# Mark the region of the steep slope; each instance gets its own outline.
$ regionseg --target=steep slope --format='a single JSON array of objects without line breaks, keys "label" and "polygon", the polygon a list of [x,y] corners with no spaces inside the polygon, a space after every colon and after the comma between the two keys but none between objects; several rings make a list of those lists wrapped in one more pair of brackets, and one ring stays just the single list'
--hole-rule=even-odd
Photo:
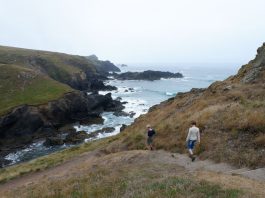
[{"label": "steep slope", "polygon": [[196,120],[201,130],[202,139],[201,144],[197,146],[197,153],[202,158],[209,158],[219,162],[228,162],[238,166],[261,167],[265,167],[265,82],[265,45],[258,49],[257,57],[239,70],[238,74],[229,78],[224,81],[214,83],[206,89],[192,89],[190,92],[177,94],[177,96],[151,108],[148,114],[144,115],[139,118],[121,134],[119,140],[108,147],[110,150],[131,149],[140,149],[145,148],[145,128],[147,124],[151,124],[157,131],[157,136],[155,140],[155,145],[157,149],[163,149],[180,152],[186,152],[185,140],[189,126],[192,120]]}]

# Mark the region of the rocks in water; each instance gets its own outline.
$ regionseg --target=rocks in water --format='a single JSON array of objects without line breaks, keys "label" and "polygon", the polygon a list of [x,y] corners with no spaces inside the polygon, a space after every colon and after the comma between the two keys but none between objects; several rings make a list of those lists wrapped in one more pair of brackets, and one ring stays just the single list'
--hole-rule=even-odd
[{"label": "rocks in water", "polygon": [[2,168],[10,164],[11,163],[13,162],[10,160],[9,160],[2,158],[0,158],[0,168]]},{"label": "rocks in water", "polygon": [[114,115],[118,117],[123,116],[129,116],[130,114],[126,112],[122,111],[118,112],[115,112]]},{"label": "rocks in water", "polygon": [[120,132],[124,131],[126,129],[127,125],[123,124],[122,125],[120,129]]},{"label": "rocks in water", "polygon": [[100,130],[94,131],[97,133],[111,133],[115,131],[115,128],[113,127],[106,127]]},{"label": "rocks in water", "polygon": [[66,94],[60,99],[38,106],[32,106],[24,105],[16,108],[10,113],[1,117],[0,118],[0,135],[2,144],[0,144],[0,150],[5,149],[11,150],[20,148],[33,142],[34,139],[37,139],[54,136],[60,127],[64,126],[66,124],[73,123],[79,121],[93,121],[102,122],[102,119],[99,118],[101,113],[105,111],[120,111],[124,108],[121,102],[112,99],[111,94],[102,95],[96,94],[91,94],[89,95],[85,92],[76,91],[71,93]]},{"label": "rocks in water", "polygon": [[117,87],[109,85],[105,85],[103,82],[103,81],[96,79],[94,79],[90,81],[91,85],[90,83],[90,90],[93,91],[100,91],[98,90],[104,91],[108,91],[117,90]]},{"label": "rocks in water", "polygon": [[118,117],[122,116],[126,116],[124,117],[129,116],[131,118],[133,118],[136,113],[132,111],[128,113],[123,111],[118,111],[120,112],[115,112],[114,115]]},{"label": "rocks in water", "polygon": [[94,138],[98,136],[98,134],[103,133],[111,133],[115,131],[115,128],[113,127],[108,127],[101,129],[90,133],[88,134],[88,138]]},{"label": "rocks in water", "polygon": [[81,120],[79,123],[80,125],[84,125],[99,124],[103,124],[104,123],[104,119],[100,116],[96,117],[93,117],[85,120]]},{"label": "rocks in water", "polygon": [[119,80],[147,80],[151,81],[155,80],[159,80],[162,78],[183,78],[183,75],[180,73],[176,73],[166,72],[158,71],[146,70],[148,71],[140,72],[127,72],[119,74],[115,73],[113,74],[114,78],[118,79]]},{"label": "rocks in water", "polygon": [[81,131],[77,132],[72,132],[67,135],[64,141],[64,143],[71,144],[76,144],[81,143],[87,138],[89,138],[89,135],[84,131]]},{"label": "rocks in water", "polygon": [[96,138],[100,133],[111,133],[115,131],[115,128],[113,127],[105,127],[105,128],[89,133],[88,133],[84,131],[78,131],[77,133],[75,129],[70,130],[68,134],[65,137],[61,136],[51,137],[47,137],[45,143],[44,141],[44,146],[48,147],[51,146],[63,145],[64,143],[69,144],[77,144],[81,143],[86,139],[92,138]]},{"label": "rocks in water", "polygon": [[60,137],[47,137],[43,145],[47,147],[52,146],[63,145],[64,143],[63,139]]},{"label": "rocks in water", "polygon": [[123,99],[121,97],[117,97],[116,100],[121,101]]},{"label": "rocks in water", "polygon": [[136,116],[136,113],[132,111],[130,112],[129,113],[129,117],[133,118],[134,116],[135,114]]}]

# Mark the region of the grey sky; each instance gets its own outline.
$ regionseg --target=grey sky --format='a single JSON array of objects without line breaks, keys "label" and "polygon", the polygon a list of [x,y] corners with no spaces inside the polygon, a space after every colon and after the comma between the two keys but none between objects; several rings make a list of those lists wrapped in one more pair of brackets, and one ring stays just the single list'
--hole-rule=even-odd
[{"label": "grey sky", "polygon": [[265,30],[265,0],[259,0],[0,0],[0,45],[4,45],[63,52],[82,55],[96,54],[102,59],[108,59],[116,63],[145,62],[233,62],[244,63],[254,57],[257,48],[264,42]]}]

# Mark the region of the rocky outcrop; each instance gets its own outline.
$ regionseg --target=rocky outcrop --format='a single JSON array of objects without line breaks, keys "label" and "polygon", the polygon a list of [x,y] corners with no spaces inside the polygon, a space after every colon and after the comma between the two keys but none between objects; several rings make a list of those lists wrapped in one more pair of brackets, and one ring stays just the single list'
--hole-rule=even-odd
[{"label": "rocky outcrop", "polygon": [[120,129],[120,132],[122,132],[126,129],[127,125],[123,124],[122,125]]},{"label": "rocky outcrop", "polygon": [[102,91],[106,91],[117,90],[117,87],[109,85],[105,85],[103,82],[103,81],[96,79],[92,80],[91,79],[90,90],[91,91],[97,91],[101,90]]},{"label": "rocky outcrop", "polygon": [[67,144],[75,144],[82,143],[85,139],[89,137],[87,133],[84,131],[80,131],[78,132],[73,132],[68,134],[63,142]]},{"label": "rocky outcrop", "polygon": [[245,83],[249,83],[264,82],[265,68],[265,43],[263,43],[263,45],[257,49],[257,53],[256,57],[247,64],[242,66],[237,75],[235,75],[232,79],[235,81],[239,81]]},{"label": "rocky outcrop", "polygon": [[86,120],[98,118],[103,111],[121,111],[123,108],[121,102],[113,100],[110,93],[106,95],[92,94],[88,95],[88,93],[76,91],[65,95],[65,96],[58,100],[49,102],[48,104],[37,106],[31,106],[25,105],[15,108],[12,112],[7,115],[0,117],[0,135],[1,139],[0,144],[0,153],[11,149],[18,148],[30,143],[35,139],[54,136],[59,128],[66,124]]},{"label": "rocky outcrop", "polygon": [[101,129],[90,133],[88,134],[87,135],[88,138],[95,138],[101,133],[111,133],[115,131],[115,128],[113,127],[108,127]]},{"label": "rocky outcrop", "polygon": [[97,56],[93,55],[88,56],[86,58],[90,61],[97,66],[98,70],[102,72],[120,72],[120,69],[112,63],[111,62],[107,60],[108,61],[103,61],[99,60]]},{"label": "rocky outcrop", "polygon": [[47,137],[45,143],[44,141],[44,146],[49,147],[50,146],[54,146],[63,145],[64,143],[63,139],[60,137]]},{"label": "rocky outcrop", "polygon": [[119,74],[115,73],[113,74],[114,78],[118,79],[119,80],[147,80],[151,81],[155,80],[159,80],[162,78],[181,78],[184,76],[180,73],[173,73],[169,72],[155,71],[147,70],[149,71],[139,72],[127,72]]}]

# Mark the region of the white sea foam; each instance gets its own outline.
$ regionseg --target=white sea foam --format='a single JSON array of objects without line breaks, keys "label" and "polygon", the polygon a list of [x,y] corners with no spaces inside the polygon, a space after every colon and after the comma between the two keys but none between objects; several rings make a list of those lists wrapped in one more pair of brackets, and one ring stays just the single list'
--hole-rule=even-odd
[{"label": "white sea foam", "polygon": [[20,159],[25,155],[32,151],[41,150],[44,148],[41,148],[44,142],[45,141],[40,141],[38,142],[33,143],[26,148],[12,153],[10,153],[4,157],[4,159],[9,160],[12,162],[8,165],[10,165],[14,164],[22,160]]},{"label": "white sea foam", "polygon": [[168,96],[172,96],[176,94],[170,92],[166,92],[167,97]]}]

